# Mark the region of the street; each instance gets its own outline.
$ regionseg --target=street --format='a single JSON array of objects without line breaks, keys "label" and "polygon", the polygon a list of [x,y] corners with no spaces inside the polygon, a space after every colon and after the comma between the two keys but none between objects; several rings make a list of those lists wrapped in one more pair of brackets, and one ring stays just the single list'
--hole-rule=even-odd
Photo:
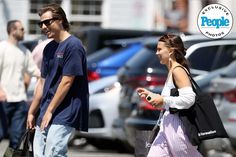
[{"label": "street", "polygon": [[[68,157],[134,157],[134,155],[128,154],[120,154],[114,151],[108,150],[103,151],[99,150],[98,150],[94,147],[90,145],[87,145],[81,148],[71,147],[69,148]],[[6,148],[8,144],[8,142],[7,140],[3,140],[0,144],[0,157],[2,157]]]},{"label": "street", "polygon": [[[94,147],[90,145],[86,145],[83,147],[70,147],[68,153],[68,157],[134,157],[134,155],[130,154],[119,153],[113,150],[99,150]],[[4,153],[8,144],[8,142],[7,140],[3,140],[0,144],[0,157],[2,157]],[[231,155],[224,153],[219,153],[212,151],[214,152],[210,152],[208,157],[232,157]]]}]

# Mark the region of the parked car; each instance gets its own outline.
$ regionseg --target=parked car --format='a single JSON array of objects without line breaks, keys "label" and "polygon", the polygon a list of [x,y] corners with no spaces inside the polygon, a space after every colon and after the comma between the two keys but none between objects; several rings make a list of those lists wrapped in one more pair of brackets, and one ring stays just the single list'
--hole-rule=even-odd
[{"label": "parked car", "polygon": [[111,40],[117,39],[132,38],[144,36],[151,36],[162,35],[163,33],[164,32],[154,31],[138,30],[118,29],[106,29],[99,27],[91,26],[87,26],[89,27],[84,27],[79,29],[75,34],[77,36],[81,39],[86,49],[87,54],[89,55],[105,47],[106,45],[106,41]]},{"label": "parked car", "polygon": [[[159,116],[160,110],[153,107],[149,102],[144,99],[140,99],[136,91],[134,91],[131,98],[131,102],[136,106],[132,111],[132,112],[125,120],[125,126],[126,136],[129,143],[132,147],[135,147],[136,134],[138,130],[152,130],[157,121],[157,120]],[[153,92],[153,93],[157,93],[160,94],[162,90],[163,86],[157,86],[155,87],[149,88],[147,89]]]},{"label": "parked car", "polygon": [[[213,78],[218,78],[212,82],[222,80],[218,76],[225,77],[232,77],[229,79],[235,79],[236,75],[235,71],[236,65],[236,60],[226,67],[221,68],[208,73],[200,77],[199,76],[195,77],[195,81],[197,82],[201,89],[205,91],[205,92],[209,92],[209,90],[213,91],[212,95],[216,95],[217,101],[215,101],[222,120],[224,125],[226,120],[226,125],[230,121],[234,125],[228,124],[228,128],[226,127],[227,132],[232,132],[230,133],[234,136],[229,139],[216,139],[204,141],[202,146],[200,150],[205,156],[211,149],[223,151],[222,150],[232,153],[232,147],[230,141],[233,141],[232,144],[235,149],[236,145],[235,130],[236,121],[231,121],[229,120],[236,120],[236,114],[232,114],[230,118],[229,115],[231,114],[226,113],[225,110],[234,112],[235,105],[234,107],[231,103],[229,108],[225,107],[224,101],[220,103],[219,102],[219,93],[215,92],[220,90],[214,88],[218,87],[225,90],[225,84],[218,85],[218,83],[214,84],[212,88],[211,82]],[[136,147],[136,141],[138,138],[140,143],[141,141],[144,148],[148,137],[142,136],[144,137],[137,137],[143,132],[148,135],[156,123],[159,116],[159,110],[155,108],[149,103],[144,99],[140,99],[136,91],[134,91],[132,95],[131,100],[132,104],[136,106],[136,107],[132,112],[130,116],[126,118],[125,123],[125,129],[126,137],[128,141],[131,146]],[[230,87],[229,94],[233,94],[236,90],[236,83],[233,87],[228,79],[226,88]],[[162,90],[162,86],[158,86],[153,88],[149,88],[152,92],[160,94]],[[222,109],[219,108],[219,104],[220,104]],[[142,152],[145,152],[145,147]],[[233,88],[235,89],[231,91]],[[235,100],[236,103],[236,97]],[[223,110],[223,112],[220,111]]]},{"label": "parked car", "polygon": [[236,125],[236,73],[236,60],[229,65],[227,69],[223,70],[222,71],[220,77],[216,77],[216,78],[212,80],[211,85],[209,91],[212,95],[216,106],[222,121],[227,132],[229,136],[229,139],[225,138],[218,138],[213,140],[209,140],[203,143],[204,145],[204,151],[205,153],[212,149],[221,151],[225,151],[229,153],[234,156],[236,156],[235,149],[236,151],[236,129],[235,131]]},{"label": "parked car", "polygon": [[145,43],[147,39],[152,39],[155,37],[141,37],[137,38],[125,39],[120,39],[108,41],[106,42],[107,46],[104,48],[93,54],[88,56],[88,64],[87,62],[88,68],[88,76],[90,81],[95,80],[100,78],[117,74],[118,69],[120,68],[141,49],[144,47],[143,43]]},{"label": "parked car", "polygon": [[124,151],[127,149],[112,133],[112,124],[114,119],[118,117],[118,104],[119,100],[120,86],[119,82],[117,82],[117,77],[118,76],[115,75],[103,78],[102,78],[98,80],[90,82],[89,85],[90,96],[89,100],[90,105],[89,110],[89,126],[88,133],[78,132],[76,134],[77,137],[82,138],[86,138],[87,142],[100,149],[115,148],[119,151]]},{"label": "parked car", "polygon": [[[132,146],[134,146],[135,136],[135,132],[138,130],[150,130],[153,128],[157,121],[159,114],[159,110],[155,108],[149,103],[144,99],[140,99],[136,91],[134,91],[131,98],[131,103],[135,106],[136,106],[134,110],[132,110],[132,113],[126,118],[125,123],[125,129],[128,141],[129,141]],[[206,92],[208,92],[210,87],[211,87],[211,82],[213,78],[219,77],[222,73],[222,71],[228,71],[228,69],[231,69],[231,63],[229,66],[221,68],[200,76],[196,76],[194,79],[202,90]],[[150,90],[155,93],[161,93],[163,86],[158,86],[154,87],[146,87]]]},{"label": "parked car", "polygon": [[[119,70],[118,77],[122,87],[120,96],[121,96],[120,100],[119,109],[119,118],[115,120],[113,125],[115,129],[119,128],[123,133],[125,135],[126,128],[124,126],[124,122],[127,117],[129,117],[135,107],[131,101],[131,96],[134,90],[138,86],[147,86],[145,87],[152,86],[148,83],[152,79],[147,79],[154,74],[155,77],[163,80],[161,84],[160,82],[154,81],[155,86],[158,85],[163,85],[165,79],[165,75],[161,75],[160,72],[161,71],[166,69],[160,67],[156,70],[159,72],[153,73],[153,68],[149,68],[148,64],[156,58],[155,51],[155,46],[150,44],[145,47],[144,53],[141,51],[136,55],[129,61],[127,63],[124,67]],[[235,57],[235,51],[236,40],[220,40],[205,42],[202,41],[200,41],[204,43],[199,43],[191,46],[188,48],[186,57],[190,60],[191,66],[190,64],[191,73],[195,76],[206,74],[211,71],[216,70],[220,68],[228,65]],[[138,56],[143,53],[144,57],[140,57],[140,60],[145,63],[146,63],[144,67],[143,64],[140,69],[139,65],[141,63],[133,60]],[[147,59],[146,54],[152,54],[152,57]],[[142,81],[136,80],[132,78],[142,78]],[[153,64],[159,64],[158,60]],[[124,136],[123,140],[127,140],[126,136]],[[203,83],[206,85],[210,81]],[[132,75],[135,73],[136,71],[136,75]],[[138,66],[139,68],[134,68]]]},{"label": "parked car", "polygon": [[120,67],[121,67],[134,55],[141,49],[142,45],[141,43],[133,43],[123,48],[122,48],[116,51],[110,56],[102,60],[100,60],[96,63],[93,63],[92,66],[88,67],[89,75],[90,73],[89,77],[92,73],[93,76],[96,76],[96,79],[113,75],[115,75]]},{"label": "parked car", "polygon": [[106,47],[99,50],[92,54],[87,56],[87,58],[88,80],[91,81],[97,80],[101,78],[99,74],[96,71],[97,67],[97,63],[102,60],[119,52],[119,48],[120,49],[123,47],[121,46],[111,45],[107,45]]}]

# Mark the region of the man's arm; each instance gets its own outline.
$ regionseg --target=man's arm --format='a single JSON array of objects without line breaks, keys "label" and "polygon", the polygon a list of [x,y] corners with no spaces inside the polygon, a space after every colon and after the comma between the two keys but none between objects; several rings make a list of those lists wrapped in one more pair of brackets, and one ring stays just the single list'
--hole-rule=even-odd
[{"label": "man's arm", "polygon": [[73,83],[75,76],[63,76],[61,81],[52,100],[49,105],[43,117],[40,128],[43,130],[47,127],[52,117],[52,115],[56,109],[61,103],[64,99],[68,92],[70,88]]},{"label": "man's arm", "polygon": [[45,79],[41,78],[39,78],[36,85],[36,89],[34,95],[33,100],[31,104],[28,112],[27,123],[27,128],[31,129],[34,128],[35,124],[35,115],[37,112],[39,108],[41,99],[42,98],[43,90]]},{"label": "man's arm", "polygon": [[27,91],[31,81],[31,76],[27,73],[24,74],[24,79],[25,91]]}]

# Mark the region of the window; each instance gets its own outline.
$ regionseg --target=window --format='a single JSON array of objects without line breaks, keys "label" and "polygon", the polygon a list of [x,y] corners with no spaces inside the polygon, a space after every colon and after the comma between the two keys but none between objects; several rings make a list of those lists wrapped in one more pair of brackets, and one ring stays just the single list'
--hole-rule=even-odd
[{"label": "window", "polygon": [[236,59],[236,46],[234,45],[226,45],[228,46],[224,46],[220,52],[220,54],[216,60],[215,61],[213,66],[215,70],[216,69],[229,65],[232,61]]},{"label": "window", "polygon": [[100,26],[101,24],[101,22],[83,22],[77,21],[74,21],[70,22],[71,26],[70,25],[71,29],[70,27],[71,32],[76,34],[77,32],[78,34],[78,30],[83,27],[86,26]]},{"label": "window", "polygon": [[[85,26],[101,26],[101,11],[102,1],[104,0],[68,0],[70,4],[70,5],[67,9],[71,8],[71,12],[67,15],[68,18],[71,22],[71,32],[74,33],[78,32],[78,29]],[[39,9],[46,5],[47,4],[49,4],[48,0],[30,0],[29,17],[28,27],[29,29],[29,34],[41,34],[41,32],[37,25],[38,19],[39,21],[38,13]],[[62,4],[62,0],[51,0],[50,3]]]},{"label": "window", "polygon": [[[49,4],[48,0],[30,0],[30,7],[29,14],[30,12],[29,19],[29,23],[28,21],[29,27],[28,26],[29,30],[29,34],[41,34],[41,32],[39,28],[37,22],[38,24],[39,18],[38,13],[39,9],[46,5],[47,4]],[[50,3],[52,3],[61,4],[62,0],[51,0]]]},{"label": "window", "polygon": [[40,20],[29,20],[29,34],[41,34],[41,31],[39,27],[38,26],[38,21]]},{"label": "window", "polygon": [[71,0],[72,6],[71,4],[72,8],[71,12],[72,14],[87,15],[101,15],[101,12],[102,0]]},{"label": "window", "polygon": [[198,49],[191,54],[188,59],[189,63],[191,68],[199,70],[210,71],[212,70],[213,63],[216,57],[219,47],[220,46],[210,46],[206,47],[203,47]]},{"label": "window", "polygon": [[[30,13],[34,13],[37,14],[39,9],[43,7],[44,5],[49,4],[48,0],[30,0],[30,5],[31,3],[30,8]],[[62,0],[50,0],[50,4],[51,3],[61,4]]]}]

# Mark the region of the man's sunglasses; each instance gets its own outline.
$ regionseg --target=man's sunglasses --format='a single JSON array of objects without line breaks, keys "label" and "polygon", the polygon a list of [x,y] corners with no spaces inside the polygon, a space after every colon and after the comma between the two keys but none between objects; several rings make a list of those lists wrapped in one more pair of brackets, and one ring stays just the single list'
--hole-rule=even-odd
[{"label": "man's sunglasses", "polygon": [[42,28],[43,24],[47,26],[47,27],[51,25],[55,20],[58,20],[58,18],[54,18],[56,17],[42,21],[38,22],[39,27]]}]

